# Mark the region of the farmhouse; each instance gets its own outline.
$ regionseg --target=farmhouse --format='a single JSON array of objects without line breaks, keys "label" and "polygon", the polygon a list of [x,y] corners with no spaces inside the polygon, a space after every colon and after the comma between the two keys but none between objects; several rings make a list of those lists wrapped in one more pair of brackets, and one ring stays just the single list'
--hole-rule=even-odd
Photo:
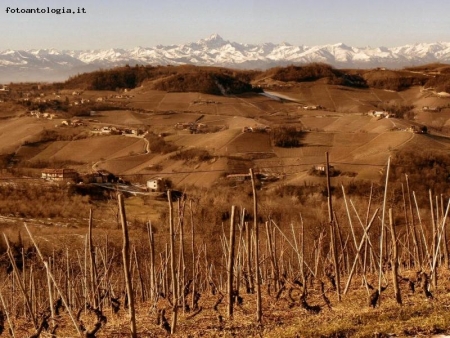
[{"label": "farmhouse", "polygon": [[307,106],[303,106],[303,109],[306,110],[319,110],[324,108],[319,105],[309,105]]},{"label": "farmhouse", "polygon": [[[326,171],[326,164],[319,164],[314,166],[314,170],[318,172],[321,172],[325,173]],[[330,174],[334,172],[334,166],[329,165],[329,168]]]},{"label": "farmhouse", "polygon": [[177,129],[186,129],[190,128],[193,124],[194,123],[184,122],[180,122],[175,125],[176,130]]},{"label": "farmhouse", "polygon": [[42,172],[41,178],[43,179],[55,181],[64,181],[73,180],[77,178],[78,174],[75,170],[71,169],[44,169]]},{"label": "farmhouse", "polygon": [[82,180],[86,183],[100,183],[98,184],[105,183],[112,183],[117,182],[117,180],[116,176],[109,172],[105,170],[99,170],[85,175]]},{"label": "farmhouse", "polygon": [[105,134],[110,134],[111,132],[111,128],[107,126],[105,126],[101,128],[101,132]]},{"label": "farmhouse", "polygon": [[409,129],[409,131],[414,133],[417,134],[427,134],[428,130],[426,126],[418,127],[420,126],[411,125]]},{"label": "farmhouse", "polygon": [[155,178],[148,180],[146,186],[147,186],[147,190],[153,192],[161,192],[165,190],[166,188],[166,181],[162,178],[158,178],[160,177],[156,178]]},{"label": "farmhouse", "polygon": [[423,111],[436,112],[440,112],[440,107],[434,106],[423,106],[422,109]]},{"label": "farmhouse", "polygon": [[389,112],[385,111],[376,111],[372,110],[368,112],[368,115],[380,118],[391,116]]}]

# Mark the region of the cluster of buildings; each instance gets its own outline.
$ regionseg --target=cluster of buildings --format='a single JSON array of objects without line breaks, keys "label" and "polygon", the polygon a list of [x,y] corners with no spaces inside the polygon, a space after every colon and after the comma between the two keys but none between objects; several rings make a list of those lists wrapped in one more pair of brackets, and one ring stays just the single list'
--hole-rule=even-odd
[{"label": "cluster of buildings", "polygon": [[437,106],[423,106],[422,109],[422,111],[431,112],[440,112],[441,110],[441,108]]},{"label": "cluster of buildings", "polygon": [[75,119],[71,120],[63,120],[61,123],[61,125],[66,126],[71,126],[75,127],[79,126],[83,126],[85,125],[82,120],[78,119]]},{"label": "cluster of buildings", "polygon": [[395,116],[396,115],[387,111],[380,111],[370,110],[368,113],[369,116],[371,116],[379,118],[394,118]]},{"label": "cluster of buildings", "polygon": [[272,129],[268,126],[253,126],[255,127],[244,126],[242,130],[242,132],[247,133],[257,132],[261,133],[270,132],[271,130]]},{"label": "cluster of buildings", "polygon": [[180,122],[175,124],[175,129],[182,130],[189,130],[194,133],[203,129],[207,127],[207,125],[203,123],[189,122]]},{"label": "cluster of buildings", "polygon": [[50,119],[54,119],[58,117],[58,115],[54,113],[50,113],[46,112],[42,113],[41,112],[37,110],[34,110],[29,112],[31,116],[33,116],[39,119],[39,118]]},{"label": "cluster of buildings", "polygon": [[94,128],[94,132],[101,133],[101,134],[122,135],[130,135],[139,136],[146,135],[144,131],[140,129],[126,128],[122,128],[111,126],[104,126],[100,128]]},{"label": "cluster of buildings", "polygon": [[[57,182],[82,182],[86,184],[101,184],[116,183],[126,183],[120,178],[105,170],[100,170],[89,174],[81,175],[73,169],[62,169],[46,168],[41,173],[41,178],[48,181]],[[160,177],[155,177],[146,181],[145,191],[150,192],[161,192],[166,191],[168,187],[168,180]]]}]

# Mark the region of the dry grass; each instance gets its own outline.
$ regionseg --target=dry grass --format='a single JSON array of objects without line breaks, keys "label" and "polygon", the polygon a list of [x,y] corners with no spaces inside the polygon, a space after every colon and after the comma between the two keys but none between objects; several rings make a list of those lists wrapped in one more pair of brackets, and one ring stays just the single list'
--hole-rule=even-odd
[{"label": "dry grass", "polygon": [[[308,302],[312,305],[319,305],[322,309],[319,314],[313,314],[292,303],[284,291],[278,301],[273,294],[269,296],[263,287],[263,311],[262,326],[256,323],[255,311],[256,307],[255,295],[247,294],[241,289],[242,305],[236,305],[233,318],[227,318],[226,313],[227,303],[225,298],[216,311],[212,308],[220,296],[206,292],[202,293],[199,305],[203,310],[192,318],[192,312],[183,313],[181,308],[176,332],[172,337],[262,337],[274,338],[283,337],[411,337],[429,337],[436,334],[450,333],[450,318],[447,313],[450,306],[450,297],[448,293],[448,272],[444,271],[440,285],[433,300],[427,300],[419,289],[414,294],[407,291],[406,286],[402,286],[403,307],[395,303],[391,287],[382,295],[380,305],[374,309],[368,306],[366,290],[362,287],[352,288],[339,304],[334,293],[328,288],[326,292],[331,302],[332,309],[326,308],[316,282],[309,289]],[[157,309],[165,309],[169,323],[171,316],[171,306],[167,299],[160,298],[157,304],[139,303],[136,310],[138,333],[140,337],[155,337],[166,336],[166,332],[156,323]],[[102,327],[97,337],[123,337],[129,334],[129,322],[126,309],[122,306],[116,315],[108,307],[103,310],[108,319],[107,324]],[[65,311],[57,321],[59,327],[57,331],[58,337],[70,337],[75,335],[75,331]],[[20,337],[33,332],[29,323],[17,321],[15,326]],[[93,316],[83,312],[81,318],[88,327],[93,324]],[[358,284],[359,279],[355,277],[354,284]],[[294,298],[299,294],[294,292]],[[223,319],[219,320],[219,314]]]}]

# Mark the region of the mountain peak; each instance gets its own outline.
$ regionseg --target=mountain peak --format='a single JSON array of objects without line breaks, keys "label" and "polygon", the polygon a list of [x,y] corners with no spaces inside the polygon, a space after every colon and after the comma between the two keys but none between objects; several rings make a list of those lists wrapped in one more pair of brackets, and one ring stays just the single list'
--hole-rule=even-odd
[{"label": "mountain peak", "polygon": [[218,34],[216,33],[211,35],[207,38],[203,40],[207,41],[224,41],[222,37]]},{"label": "mountain peak", "polygon": [[226,41],[218,34],[217,33],[210,35],[208,38],[202,39],[199,41],[198,40],[198,44],[202,45],[206,45],[209,48],[217,48],[222,46],[229,42],[230,41]]}]

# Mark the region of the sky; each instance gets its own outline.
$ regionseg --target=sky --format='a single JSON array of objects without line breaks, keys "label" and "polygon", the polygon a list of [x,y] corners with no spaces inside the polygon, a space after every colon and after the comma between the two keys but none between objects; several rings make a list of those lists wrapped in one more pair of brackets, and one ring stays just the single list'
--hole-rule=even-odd
[{"label": "sky", "polygon": [[[78,50],[118,48],[149,47],[195,42],[216,33],[226,40],[242,43],[258,44],[267,42],[309,46],[342,43],[356,47],[392,47],[424,42],[450,42],[450,0],[257,0],[130,0],[126,1],[112,0],[0,0],[0,46],[0,50],[13,49],[43,49],[54,48],[59,50],[74,49]],[[5,13],[8,7],[12,9],[69,9],[75,10],[84,8],[86,14],[55,14],[39,13],[31,14]]]}]

